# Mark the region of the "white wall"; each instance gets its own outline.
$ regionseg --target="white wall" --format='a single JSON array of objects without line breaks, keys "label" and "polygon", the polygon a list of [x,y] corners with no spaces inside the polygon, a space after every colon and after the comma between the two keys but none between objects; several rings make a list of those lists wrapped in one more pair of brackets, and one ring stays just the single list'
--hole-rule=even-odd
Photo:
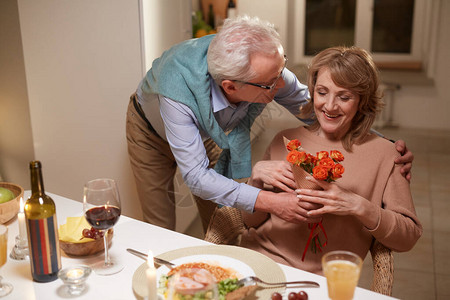
[{"label": "white wall", "polygon": [[161,55],[163,51],[169,48],[180,41],[188,39],[192,37],[191,15],[192,7],[192,2],[185,0],[142,0],[143,6],[142,12],[143,22],[141,23],[144,36],[145,60],[145,71],[151,68],[152,61]]},{"label": "white wall", "polygon": [[32,141],[31,127],[24,65],[17,4],[17,0],[2,0],[0,4],[0,105],[0,180],[11,182],[15,182],[25,188],[29,188],[29,179],[28,162],[32,160],[34,156],[34,151]]},{"label": "white wall", "polygon": [[[34,159],[42,160],[46,190],[58,194],[81,201],[83,183],[96,177],[109,177],[118,180],[123,206],[123,214],[139,219],[142,217],[126,149],[125,126],[126,110],[130,96],[155,58],[172,45],[191,36],[191,3],[184,0],[119,0],[115,1],[103,0],[90,1],[86,0],[69,1],[51,0],[30,1],[26,0],[6,0],[1,3],[1,26],[8,29],[0,32],[0,41],[8,46],[0,49],[1,114],[0,119],[0,175],[29,189],[28,162]],[[184,231],[196,214],[196,209],[189,196],[189,191],[177,175],[178,198],[179,204],[177,230]]]},{"label": "white wall", "polygon": [[88,180],[99,177],[110,177],[118,181],[123,203],[123,214],[141,218],[140,207],[137,200],[134,183],[128,160],[125,135],[125,116],[129,97],[136,87],[142,76],[138,1],[81,0],[73,1],[49,0],[32,1],[28,0],[18,0],[18,4],[28,93],[35,158],[42,161],[46,190],[81,201],[83,184]]},{"label": "white wall", "polygon": [[287,29],[288,22],[287,18],[288,6],[288,0],[239,0],[237,7],[238,14],[241,15],[257,16],[261,19],[266,20],[274,24],[277,31],[280,35],[284,48],[287,49],[288,41],[288,27]]}]

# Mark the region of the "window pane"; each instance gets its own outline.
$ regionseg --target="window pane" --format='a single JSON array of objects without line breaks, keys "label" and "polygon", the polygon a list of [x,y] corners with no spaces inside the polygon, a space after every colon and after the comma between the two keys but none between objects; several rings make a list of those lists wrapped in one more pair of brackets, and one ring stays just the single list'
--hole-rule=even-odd
[{"label": "window pane", "polygon": [[372,52],[399,53],[411,53],[412,28],[413,22],[414,0],[398,0],[394,1],[390,0],[375,0],[374,3],[373,28],[372,39]]},{"label": "window pane", "polygon": [[313,55],[322,50],[329,47],[342,45],[351,46],[354,44],[356,0],[306,0],[305,32],[305,55]]}]

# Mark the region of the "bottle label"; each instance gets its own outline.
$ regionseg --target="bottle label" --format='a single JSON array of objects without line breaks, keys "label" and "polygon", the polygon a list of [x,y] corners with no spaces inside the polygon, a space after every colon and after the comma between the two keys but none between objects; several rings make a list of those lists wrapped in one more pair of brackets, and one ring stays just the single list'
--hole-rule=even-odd
[{"label": "bottle label", "polygon": [[57,224],[56,217],[54,214],[53,216],[45,219],[28,219],[29,246],[31,251],[30,252],[31,270],[33,274],[42,275],[51,274],[58,271],[61,267],[59,241],[57,231]]}]

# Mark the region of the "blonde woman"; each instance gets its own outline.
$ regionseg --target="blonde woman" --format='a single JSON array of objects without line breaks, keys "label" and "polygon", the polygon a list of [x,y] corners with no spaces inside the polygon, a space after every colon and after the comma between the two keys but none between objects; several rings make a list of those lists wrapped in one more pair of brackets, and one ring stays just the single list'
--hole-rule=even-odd
[{"label": "blonde woman", "polygon": [[[308,75],[308,85],[312,100],[303,108],[303,116],[309,116],[314,111],[314,122],[309,126],[287,129],[277,134],[268,148],[264,160],[254,166],[249,183],[262,188],[264,183],[275,182],[281,187],[283,180],[287,187],[294,177],[282,167],[278,173],[268,166],[282,166],[287,165],[286,158],[287,152],[282,138],[299,139],[303,148],[313,155],[320,151],[338,150],[346,157],[342,164],[345,168],[343,177],[332,183],[316,180],[308,175],[308,180],[316,182],[323,190],[296,189],[299,202],[309,206],[305,222],[288,222],[274,215],[257,212],[253,214],[244,213],[244,220],[248,228],[243,234],[241,245],[261,252],[281,263],[316,273],[321,273],[321,259],[325,252],[336,250],[349,250],[364,258],[374,239],[395,251],[408,251],[414,246],[422,233],[422,227],[417,217],[412,199],[409,182],[400,172],[401,166],[394,162],[400,155],[396,149],[395,144],[371,132],[370,129],[382,104],[378,88],[379,83],[378,72],[368,52],[359,48],[334,47],[322,51],[312,60]],[[316,249],[316,253],[307,252],[303,261],[302,256],[310,241],[311,228],[307,224],[321,220],[326,234],[327,245]],[[284,180],[279,177],[289,178]]]}]

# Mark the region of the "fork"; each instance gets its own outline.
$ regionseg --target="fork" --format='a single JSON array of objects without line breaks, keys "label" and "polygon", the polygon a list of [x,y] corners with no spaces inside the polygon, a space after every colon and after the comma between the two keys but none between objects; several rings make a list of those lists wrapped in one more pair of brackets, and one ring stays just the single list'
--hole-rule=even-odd
[{"label": "fork", "polygon": [[311,281],[299,281],[279,282],[274,283],[272,282],[266,282],[255,276],[249,276],[238,280],[237,285],[240,286],[244,286],[256,284],[261,285],[278,286],[295,284],[296,285],[301,285],[305,287],[320,287],[320,286],[317,282]]}]

